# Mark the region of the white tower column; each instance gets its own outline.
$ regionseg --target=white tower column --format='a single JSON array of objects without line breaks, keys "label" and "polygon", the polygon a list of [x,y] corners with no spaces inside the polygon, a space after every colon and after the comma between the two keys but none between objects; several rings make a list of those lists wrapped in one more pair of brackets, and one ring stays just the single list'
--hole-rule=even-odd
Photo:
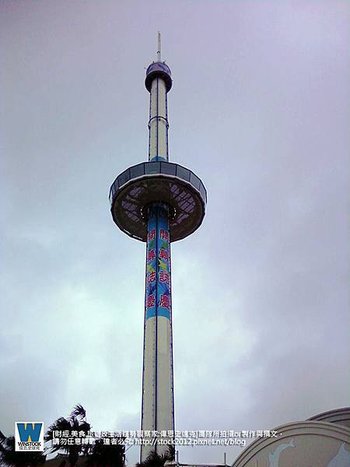
[{"label": "white tower column", "polygon": [[[173,350],[170,269],[170,232],[169,223],[170,209],[166,204],[154,202],[148,207],[147,216],[146,273],[144,337],[143,375],[142,388],[142,411],[141,430],[157,432],[166,431],[174,431],[174,401],[173,378]],[[171,83],[170,69],[161,60],[159,35],[157,56],[158,60],[149,66],[146,75],[146,86],[150,93],[149,138],[149,161],[168,161],[168,131],[167,108],[167,93],[170,89]],[[168,445],[159,445],[154,438],[154,444],[141,447],[141,461],[145,460],[152,451],[162,454],[168,449]]]},{"label": "white tower column", "polygon": [[142,439],[147,442],[141,448],[141,461],[145,460],[152,451],[161,454],[174,446],[174,385],[171,287],[171,242],[184,239],[198,229],[204,218],[207,199],[206,189],[200,178],[190,170],[168,160],[168,139],[167,94],[172,86],[171,70],[161,59],[159,38],[157,61],[150,64],[146,72],[145,85],[150,94],[149,131],[149,151],[148,161],[129,167],[117,176],[110,189],[111,212],[114,222],[126,234],[133,238],[146,243],[146,263],[142,392],[142,410],[141,429],[154,435],[155,440],[150,437]]},{"label": "white tower column", "polygon": [[157,77],[152,82],[150,96],[150,104],[149,133],[149,160],[168,160],[168,130],[167,107],[167,94],[166,85],[163,79]]}]

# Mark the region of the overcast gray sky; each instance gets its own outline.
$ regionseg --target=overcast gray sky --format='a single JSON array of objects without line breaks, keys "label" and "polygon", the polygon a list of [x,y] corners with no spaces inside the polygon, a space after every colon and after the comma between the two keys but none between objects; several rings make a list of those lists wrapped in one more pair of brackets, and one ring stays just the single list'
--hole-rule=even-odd
[{"label": "overcast gray sky", "polygon": [[[172,245],[176,428],[181,430],[218,429],[266,429],[349,404],[349,243],[350,3],[346,1],[230,1],[4,0],[0,1],[1,177],[2,260],[1,264],[0,431],[13,434],[15,420],[44,420],[46,424],[69,413],[74,404],[82,403],[95,430],[138,429],[140,424],[145,245],[122,234],[111,220],[107,192],[115,177],[125,168],[147,159],[148,92],[144,89],[144,68],[155,58],[157,30],[163,33],[163,56],[172,69],[174,84],[169,96],[170,159],[192,169],[203,179],[208,191],[207,215],[201,228],[189,238]],[[223,448],[180,449],[181,461],[222,461]],[[128,451],[130,464],[138,459],[137,447]],[[229,450],[229,462],[238,454]]]}]

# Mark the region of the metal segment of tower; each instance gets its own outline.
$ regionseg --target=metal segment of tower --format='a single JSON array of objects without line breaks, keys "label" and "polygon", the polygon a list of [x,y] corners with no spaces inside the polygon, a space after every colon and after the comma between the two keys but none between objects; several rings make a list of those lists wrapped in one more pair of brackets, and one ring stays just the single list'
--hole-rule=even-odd
[{"label": "metal segment of tower", "polygon": [[[133,238],[146,242],[145,302],[144,323],[141,430],[158,433],[167,431],[167,437],[162,437],[162,443],[167,442],[169,446],[173,444],[174,422],[173,345],[171,292],[171,242],[185,238],[199,227],[204,217],[207,198],[206,190],[200,179],[191,171],[177,164],[169,163],[168,144],[168,129],[167,94],[172,86],[171,70],[161,59],[160,33],[158,33],[157,61],[150,64],[146,71],[145,86],[150,93],[149,130],[149,147],[148,162],[138,164],[127,169],[116,178],[110,189],[111,210],[114,221],[121,230]],[[141,461],[145,460],[152,450],[160,454],[166,452],[167,446],[158,442],[156,438],[153,445],[141,446]]]}]

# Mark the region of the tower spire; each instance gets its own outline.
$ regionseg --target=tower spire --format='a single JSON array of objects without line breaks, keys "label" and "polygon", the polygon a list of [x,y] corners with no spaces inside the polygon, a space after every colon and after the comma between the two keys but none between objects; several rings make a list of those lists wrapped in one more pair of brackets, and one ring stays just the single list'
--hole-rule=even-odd
[{"label": "tower spire", "polygon": [[158,30],[158,44],[157,57],[157,61],[160,62],[161,62],[161,34]]}]

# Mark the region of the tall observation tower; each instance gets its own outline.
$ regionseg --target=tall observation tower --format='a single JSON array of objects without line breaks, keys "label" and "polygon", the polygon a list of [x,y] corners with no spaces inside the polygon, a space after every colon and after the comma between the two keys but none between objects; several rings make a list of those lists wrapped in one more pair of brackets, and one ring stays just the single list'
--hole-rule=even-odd
[{"label": "tall observation tower", "polygon": [[[111,186],[110,193],[111,210],[114,221],[123,232],[135,239],[146,242],[146,264],[142,395],[142,410],[141,429],[153,431],[174,431],[173,339],[172,332],[171,280],[171,259],[170,248],[171,242],[183,239],[194,232],[201,224],[204,217],[207,197],[206,190],[201,180],[190,170],[175,163],[169,162],[168,145],[168,117],[167,94],[172,86],[171,69],[161,60],[160,35],[158,35],[157,61],[150,64],[146,72],[145,85],[150,94],[148,161],[132,166],[120,174]],[[152,449],[161,454],[167,448],[157,444],[153,447],[146,446],[141,448],[141,461],[145,460]]]}]

